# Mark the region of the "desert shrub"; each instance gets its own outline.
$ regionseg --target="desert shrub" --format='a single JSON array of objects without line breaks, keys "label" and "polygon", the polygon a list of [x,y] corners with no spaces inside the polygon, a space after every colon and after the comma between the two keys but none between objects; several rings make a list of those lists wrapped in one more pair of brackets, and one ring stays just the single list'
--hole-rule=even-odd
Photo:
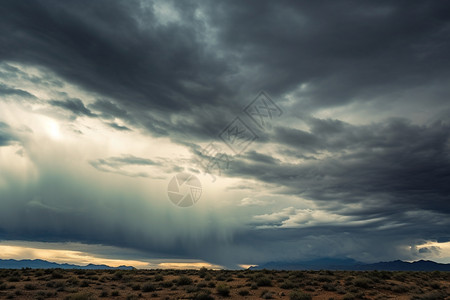
[{"label": "desert shrub", "polygon": [[184,275],[181,276],[177,279],[176,284],[180,286],[181,285],[191,285],[193,282],[191,278]]},{"label": "desert shrub", "polygon": [[73,276],[66,281],[68,284],[77,285],[79,284],[79,281],[77,277]]},{"label": "desert shrub", "polygon": [[8,278],[8,281],[11,282],[20,282],[21,280],[22,279],[18,276],[12,276]]},{"label": "desert shrub", "polygon": [[80,287],[89,287],[89,281],[85,280],[83,280],[80,285]]},{"label": "desert shrub", "polygon": [[230,290],[230,289],[227,285],[223,284],[221,284],[216,287],[216,291],[217,291],[219,295],[224,296],[229,296]]},{"label": "desert shrub", "polygon": [[216,276],[216,280],[219,281],[225,281],[229,278],[223,274],[219,274]]},{"label": "desert shrub", "polygon": [[321,287],[326,291],[336,291],[337,289],[335,285],[331,283],[326,283]]},{"label": "desert shrub", "polygon": [[35,285],[28,283],[26,284],[25,284],[24,288],[27,290],[36,290],[37,288]]},{"label": "desert shrub", "polygon": [[291,281],[289,280],[285,280],[280,286],[280,288],[285,289],[291,289],[295,288],[295,284]]},{"label": "desert shrub", "polygon": [[185,291],[188,293],[193,293],[199,291],[199,288],[197,286],[193,285],[188,285],[190,286],[186,286]]},{"label": "desert shrub", "polygon": [[162,275],[158,274],[154,276],[154,281],[159,282],[164,280],[164,277]]},{"label": "desert shrub", "polygon": [[290,275],[293,278],[304,278],[306,277],[306,273],[304,273],[301,271],[292,271]]},{"label": "desert shrub", "polygon": [[239,290],[238,294],[241,296],[245,296],[249,295],[250,291],[249,293],[249,290],[243,289],[241,290]]},{"label": "desert shrub", "polygon": [[123,278],[124,274],[125,273],[121,270],[119,270],[115,272],[113,276],[113,280],[121,280]]},{"label": "desert shrub", "polygon": [[205,277],[207,273],[207,269],[206,267],[202,267],[202,269],[201,267],[198,273],[201,278],[204,278]]},{"label": "desert shrub", "polygon": [[96,298],[91,294],[85,293],[78,293],[76,294],[70,295],[64,298],[66,300],[91,300]]},{"label": "desert shrub", "polygon": [[54,270],[51,275],[52,278],[55,279],[62,279],[64,277],[62,272],[59,270]]},{"label": "desert shrub", "polygon": [[252,283],[251,285],[251,289],[256,290],[254,289],[258,289],[258,285],[256,283]]},{"label": "desert shrub", "polygon": [[428,285],[433,289],[440,289],[441,287],[440,283],[438,282],[432,282]]},{"label": "desert shrub", "polygon": [[353,283],[356,287],[367,289],[368,288],[373,284],[373,281],[371,279],[364,277],[360,278],[356,278]]},{"label": "desert shrub", "polygon": [[353,300],[357,299],[355,295],[350,293],[347,294],[346,293],[342,299],[345,300]]},{"label": "desert shrub", "polygon": [[108,297],[108,292],[104,290],[103,290],[100,295],[100,297]]},{"label": "desert shrub", "polygon": [[209,281],[212,280],[212,276],[209,274],[208,274],[204,277],[205,281]]},{"label": "desert shrub", "polygon": [[407,273],[402,271],[403,272],[395,272],[393,276],[393,278],[399,281],[400,281],[404,282],[408,276],[408,274]]},{"label": "desert shrub", "polygon": [[135,284],[133,285],[132,286],[132,290],[137,291],[141,289],[141,286],[139,284]]},{"label": "desert shrub", "polygon": [[273,292],[267,291],[269,290],[263,290],[261,293],[260,297],[263,299],[273,299],[274,297],[274,296]]},{"label": "desert shrub", "polygon": [[309,294],[299,291],[292,291],[289,296],[290,298],[290,300],[312,300],[312,296]]},{"label": "desert shrub", "polygon": [[0,290],[5,290],[9,287],[7,285],[3,283],[4,284],[0,284]]},{"label": "desert shrub", "polygon": [[161,282],[160,285],[164,288],[169,288],[173,286],[173,282],[169,281],[163,281],[165,282]]},{"label": "desert shrub", "polygon": [[320,282],[331,282],[334,280],[329,276],[319,276],[318,278],[317,276],[317,280]]},{"label": "desert shrub", "polygon": [[398,293],[404,293],[408,291],[409,291],[410,288],[408,286],[402,285],[397,285],[395,286],[390,288],[393,292]]},{"label": "desert shrub", "polygon": [[[142,287],[142,291],[145,292],[152,292],[156,291],[156,287],[152,284],[148,283],[146,284]],[[169,288],[170,287],[173,285],[171,284],[173,283],[169,282],[170,284]]]},{"label": "desert shrub", "polygon": [[392,272],[386,271],[380,271],[379,273],[378,271],[379,278],[382,279],[386,280],[387,279],[391,279],[392,277]]},{"label": "desert shrub", "polygon": [[214,300],[214,297],[210,295],[210,291],[208,290],[202,290],[193,297],[194,300]]},{"label": "desert shrub", "polygon": [[117,291],[113,291],[111,294],[111,296],[115,296],[113,297],[119,296],[119,292]]},{"label": "desert shrub", "polygon": [[212,281],[211,280],[208,284],[208,287],[212,288],[216,287],[216,283]]},{"label": "desert shrub", "polygon": [[445,299],[446,295],[447,294],[443,291],[431,291],[433,292],[426,293],[422,295],[417,295],[412,297],[411,300],[440,300]]},{"label": "desert shrub", "polygon": [[272,284],[271,280],[269,278],[265,277],[261,277],[256,279],[256,284],[259,286],[271,286]]}]

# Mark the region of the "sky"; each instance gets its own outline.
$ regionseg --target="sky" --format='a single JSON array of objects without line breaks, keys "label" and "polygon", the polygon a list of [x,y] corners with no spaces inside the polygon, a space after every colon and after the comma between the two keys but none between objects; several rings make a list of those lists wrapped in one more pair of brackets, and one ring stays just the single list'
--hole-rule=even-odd
[{"label": "sky", "polygon": [[363,262],[427,259],[450,264],[450,4],[445,1],[149,1],[22,1],[6,0],[0,6],[0,259],[35,259],[82,264],[132,265],[139,268],[187,268],[200,266],[234,268],[272,261],[300,261],[326,257],[350,258]]}]

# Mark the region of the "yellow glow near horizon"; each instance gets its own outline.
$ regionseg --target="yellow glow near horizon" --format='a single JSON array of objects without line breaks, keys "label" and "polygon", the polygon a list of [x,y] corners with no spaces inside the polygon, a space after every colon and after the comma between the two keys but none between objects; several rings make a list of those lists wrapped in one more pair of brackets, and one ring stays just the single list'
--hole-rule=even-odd
[{"label": "yellow glow near horizon", "polygon": [[243,264],[239,264],[240,267],[246,269],[250,268],[251,267],[255,267],[259,265],[251,265]]},{"label": "yellow glow near horizon", "polygon": [[66,263],[79,265],[96,264],[104,264],[109,266],[116,267],[123,265],[132,266],[138,268],[144,268],[149,266],[148,262],[133,260],[122,260],[97,257],[89,253],[78,251],[68,250],[42,249],[18,246],[0,245],[0,258],[5,259],[14,259],[18,260],[25,259],[41,259],[58,263]]},{"label": "yellow glow near horizon", "polygon": [[[59,249],[50,249],[42,247],[43,243],[30,243],[36,245],[36,247],[29,246],[13,245],[4,244],[4,242],[0,241],[0,259],[13,259],[17,260],[30,259],[40,259],[61,264],[65,263],[84,266],[90,264],[105,265],[113,267],[123,266],[122,265],[134,267],[138,269],[199,269],[203,267],[210,269],[223,269],[223,266],[215,265],[209,263],[196,260],[164,259],[150,259],[145,261],[139,260],[127,260],[106,258],[86,252],[73,250]],[[49,247],[52,245],[62,245],[58,243],[50,243]],[[24,244],[22,241],[18,244]]]},{"label": "yellow glow near horizon", "polygon": [[210,263],[198,262],[187,263],[179,262],[168,262],[166,263],[160,263],[158,266],[163,269],[199,269],[203,267],[210,269],[223,269],[223,267],[216,265],[208,264]]}]

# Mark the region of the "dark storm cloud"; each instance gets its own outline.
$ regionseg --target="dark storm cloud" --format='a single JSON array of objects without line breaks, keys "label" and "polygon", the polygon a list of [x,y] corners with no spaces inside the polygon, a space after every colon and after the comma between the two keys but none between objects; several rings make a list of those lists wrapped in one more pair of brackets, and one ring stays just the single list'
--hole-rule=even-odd
[{"label": "dark storm cloud", "polygon": [[[126,104],[129,111],[153,111],[166,116],[202,107],[219,111],[235,111],[261,88],[268,90],[276,97],[294,91],[303,83],[308,83],[308,89],[297,93],[304,98],[302,109],[333,106],[358,99],[368,99],[404,89],[433,83],[436,89],[447,85],[449,76],[449,8],[445,2],[365,2],[342,1],[338,3],[270,1],[246,2],[230,1],[220,4],[209,2],[171,2],[181,17],[181,21],[160,25],[151,6],[140,6],[138,2],[68,2],[44,1],[28,2],[7,1],[3,5],[0,25],[2,29],[0,59],[43,65],[69,80]],[[168,135],[180,128],[167,121],[168,131],[144,120],[146,116],[138,114],[128,117],[158,135]],[[188,134],[203,136],[203,126],[193,126]],[[202,8],[206,13],[206,20],[195,19],[196,8]],[[201,122],[204,115],[190,114],[191,121]],[[445,88],[443,96],[429,101],[444,101],[449,94]],[[216,36],[207,36],[208,25],[216,30]],[[211,120],[213,126],[223,126],[217,121]],[[222,57],[217,56],[219,49]]]},{"label": "dark storm cloud", "polygon": [[22,97],[31,98],[36,98],[35,96],[26,91],[19,89],[14,88],[4,85],[0,83],[0,95],[4,96],[4,95],[8,96],[9,95],[17,95]]},{"label": "dark storm cloud", "polygon": [[146,172],[129,172],[123,169],[123,167],[130,166],[153,166],[161,164],[152,160],[128,155],[119,157],[112,157],[105,159],[101,159],[90,161],[90,164],[99,171],[106,172],[119,173],[117,174],[133,177],[150,177]]},{"label": "dark storm cloud", "polygon": [[170,173],[179,172],[183,171],[183,168],[178,166],[176,161],[172,161],[168,159],[163,158],[159,158],[154,160],[146,158],[138,157],[131,155],[124,155],[117,157],[112,157],[100,159],[89,161],[90,165],[99,171],[112,173],[116,173],[122,175],[132,177],[150,177],[156,179],[161,179],[165,177],[151,175],[147,172],[143,171],[139,172],[127,170],[128,167],[158,167],[162,174]]},{"label": "dark storm cloud", "polygon": [[131,129],[125,126],[118,125],[117,123],[107,123],[109,126],[117,130],[122,131],[131,131]]},{"label": "dark storm cloud", "polygon": [[11,132],[10,127],[9,125],[5,123],[0,121],[0,147],[3,146],[9,145],[11,142],[17,140]]},{"label": "dark storm cloud", "polygon": [[[195,4],[187,2],[174,3],[183,14],[183,23],[158,26],[154,11],[150,8],[139,11],[139,2],[82,2],[72,1],[63,4],[56,1],[47,1],[20,3],[11,1],[4,4],[0,25],[4,30],[1,40],[0,57],[5,60],[42,64],[68,79],[100,93],[129,104],[134,109],[184,110],[203,103],[218,103],[220,95],[227,92],[219,78],[227,72],[227,65],[214,57],[213,53],[206,51],[200,43],[203,25],[193,19]],[[141,20],[147,25],[140,29]],[[14,33],[6,29],[14,27]]]},{"label": "dark storm cloud", "polygon": [[80,116],[85,116],[94,117],[95,115],[87,108],[85,106],[81,100],[76,98],[74,99],[68,99],[63,101],[57,100],[53,100],[49,101],[50,104],[54,106],[63,108],[71,112],[75,115]]},{"label": "dark storm cloud", "polygon": [[94,103],[87,106],[90,108],[101,112],[103,118],[109,119],[114,118],[121,118],[125,119],[128,115],[126,110],[119,107],[115,104],[109,101],[100,99],[101,100],[98,100]]},{"label": "dark storm cloud", "polygon": [[[314,107],[325,107],[343,104],[357,99],[362,100],[410,87],[430,84],[439,82],[443,88],[448,82],[450,60],[448,54],[450,43],[447,37],[450,31],[450,7],[447,3],[435,1],[425,3],[418,1],[382,1],[374,2],[366,1],[314,2],[298,1],[294,3],[286,1],[278,2],[260,1],[256,4],[248,1],[245,6],[238,2],[229,2],[214,6],[214,19],[223,26],[219,27],[221,45],[239,54],[240,61],[246,65],[250,65],[258,70],[254,77],[247,78],[246,84],[259,84],[276,95],[298,88],[301,83],[308,83],[309,87],[297,95],[307,98],[308,103],[301,103],[304,110],[307,104]],[[444,96],[449,96],[446,88]],[[440,98],[440,102],[448,100]]]},{"label": "dark storm cloud", "polygon": [[[393,119],[380,123],[364,126],[354,126],[337,121],[312,119],[311,132],[307,133],[296,130],[276,130],[273,138],[287,147],[294,147],[301,153],[318,157],[325,155],[322,159],[305,161],[300,163],[283,163],[266,161],[262,163],[261,159],[256,159],[248,155],[232,164],[228,172],[235,176],[253,177],[266,182],[287,187],[287,193],[295,193],[313,200],[336,201],[341,203],[362,202],[373,199],[384,205],[430,210],[450,214],[449,202],[450,162],[450,125],[440,122],[428,125],[415,125],[403,119]],[[339,124],[330,131],[327,126],[336,122]],[[370,208],[363,207],[359,214],[365,214],[365,208],[370,212]]]}]

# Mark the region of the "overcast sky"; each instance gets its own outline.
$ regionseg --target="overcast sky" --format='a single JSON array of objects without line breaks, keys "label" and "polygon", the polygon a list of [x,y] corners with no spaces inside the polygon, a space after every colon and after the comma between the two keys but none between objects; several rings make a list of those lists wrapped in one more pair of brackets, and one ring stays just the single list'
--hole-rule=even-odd
[{"label": "overcast sky", "polygon": [[[121,259],[141,268],[144,261],[160,267],[162,263],[206,263],[227,268],[273,261],[291,261],[328,257],[351,258],[365,262],[400,259],[407,260],[430,259],[450,264],[450,3],[443,1],[73,1],[2,1],[0,5],[0,250],[0,258],[55,258],[52,253],[76,251],[106,263]],[[167,191],[173,176],[182,173],[198,177],[202,191],[195,204],[184,208],[174,204]],[[73,264],[88,262],[71,255]],[[218,147],[220,156],[207,151]],[[184,184],[180,195],[189,191]]]}]

